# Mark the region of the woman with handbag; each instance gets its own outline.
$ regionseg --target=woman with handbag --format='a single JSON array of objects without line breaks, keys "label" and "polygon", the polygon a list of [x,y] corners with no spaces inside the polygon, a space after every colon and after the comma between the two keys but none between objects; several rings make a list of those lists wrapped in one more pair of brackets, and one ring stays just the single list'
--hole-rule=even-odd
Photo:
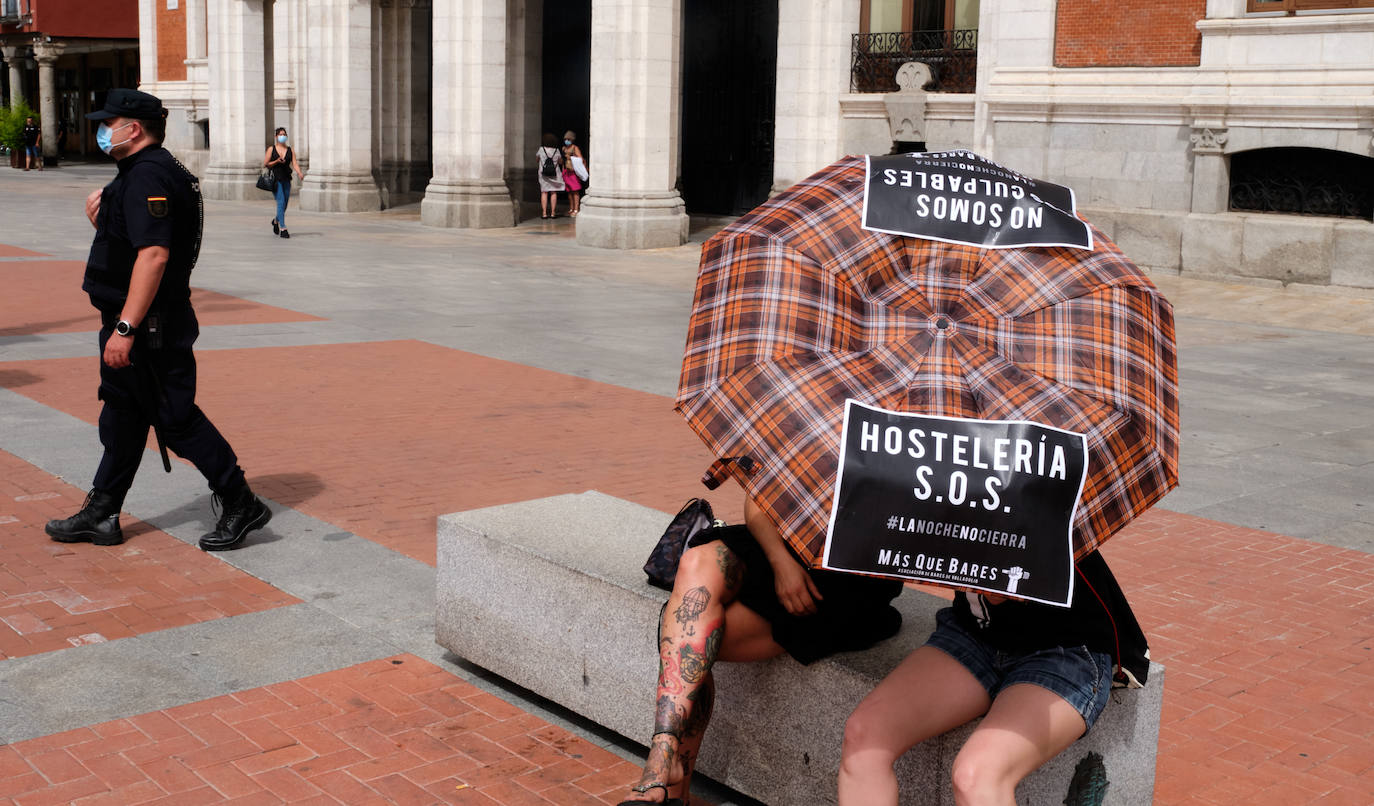
[{"label": "woman with handbag", "polygon": [[556,218],[557,194],[565,189],[563,174],[563,158],[554,135],[546,132],[542,138],[542,145],[536,152],[536,168],[538,177],[541,201],[541,219],[551,219]]},{"label": "woman with handbag", "polygon": [[769,659],[785,652],[805,665],[836,652],[864,649],[897,633],[902,619],[890,602],[902,591],[901,582],[805,568],[788,548],[767,513],[747,499],[744,525],[709,527],[691,538],[679,562],[672,592],[662,612],[659,633],[660,666],[651,746],[642,776],[623,805],[658,803],[681,806],[687,802],[695,759],[712,712],[714,697],[713,664],[719,660],[743,662]]},{"label": "woman with handbag", "polygon": [[588,176],[584,157],[580,149],[576,144],[576,133],[570,130],[565,132],[562,149],[563,161],[563,180],[568,193],[570,208],[570,215],[575,218],[580,211],[580,199],[584,184]]},{"label": "woman with handbag", "polygon": [[273,232],[283,238],[290,237],[285,225],[285,214],[291,191],[291,176],[293,171],[303,181],[304,175],[301,170],[294,151],[287,143],[287,130],[283,127],[278,127],[275,131],[275,141],[267,150],[263,159],[263,167],[271,171],[275,180],[274,196],[276,201],[276,215],[272,221]]}]

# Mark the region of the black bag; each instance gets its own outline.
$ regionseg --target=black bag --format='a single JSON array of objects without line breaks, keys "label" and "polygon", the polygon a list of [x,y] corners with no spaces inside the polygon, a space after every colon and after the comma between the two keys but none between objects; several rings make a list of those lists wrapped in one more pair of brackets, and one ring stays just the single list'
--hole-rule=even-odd
[{"label": "black bag", "polygon": [[269,192],[275,192],[277,185],[277,180],[273,171],[268,168],[264,168],[258,177],[256,183],[256,188]]},{"label": "black bag", "polygon": [[698,533],[714,525],[721,525],[714,517],[711,506],[705,499],[693,498],[686,503],[672,520],[654,548],[643,567],[650,584],[666,590],[672,590],[681,556],[688,541]]},{"label": "black bag", "polygon": [[557,167],[552,157],[546,153],[541,170],[543,176],[552,178],[557,176]]}]

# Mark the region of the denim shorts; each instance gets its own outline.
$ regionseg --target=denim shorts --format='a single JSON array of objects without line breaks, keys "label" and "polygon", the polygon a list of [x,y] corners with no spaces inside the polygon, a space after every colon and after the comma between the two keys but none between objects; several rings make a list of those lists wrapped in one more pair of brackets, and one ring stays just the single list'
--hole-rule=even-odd
[{"label": "denim shorts", "polygon": [[954,617],[952,607],[937,612],[937,627],[925,644],[947,653],[971,672],[992,698],[1009,686],[1022,683],[1034,684],[1052,692],[1071,704],[1083,718],[1087,730],[1092,727],[1107,703],[1111,687],[1112,663],[1110,654],[1091,651],[1086,646],[1058,647],[1021,653],[997,650],[964,630]]}]

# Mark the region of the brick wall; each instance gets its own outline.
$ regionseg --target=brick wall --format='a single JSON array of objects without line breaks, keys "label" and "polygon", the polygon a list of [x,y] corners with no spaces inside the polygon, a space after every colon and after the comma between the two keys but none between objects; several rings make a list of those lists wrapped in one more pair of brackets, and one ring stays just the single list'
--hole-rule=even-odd
[{"label": "brick wall", "polygon": [[156,9],[157,55],[157,81],[176,81],[185,80],[187,73],[184,61],[187,57],[187,46],[185,8],[185,2],[179,2],[176,9],[168,9],[165,0],[160,0],[154,4]]},{"label": "brick wall", "polygon": [[1200,63],[1201,38],[1194,24],[1205,17],[1206,0],[1059,0],[1056,14],[1055,65],[1059,67],[1195,66]]}]

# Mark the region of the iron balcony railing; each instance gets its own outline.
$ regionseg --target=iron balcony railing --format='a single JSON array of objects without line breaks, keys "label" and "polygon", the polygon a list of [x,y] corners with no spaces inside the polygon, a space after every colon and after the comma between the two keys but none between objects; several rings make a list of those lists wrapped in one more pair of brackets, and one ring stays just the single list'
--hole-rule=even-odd
[{"label": "iron balcony railing", "polygon": [[935,92],[960,93],[974,92],[976,83],[978,31],[974,29],[865,33],[853,34],[851,81],[851,92],[894,92],[898,90],[895,79],[896,72],[904,62],[914,61],[924,63],[930,67],[934,80],[929,89]]}]

